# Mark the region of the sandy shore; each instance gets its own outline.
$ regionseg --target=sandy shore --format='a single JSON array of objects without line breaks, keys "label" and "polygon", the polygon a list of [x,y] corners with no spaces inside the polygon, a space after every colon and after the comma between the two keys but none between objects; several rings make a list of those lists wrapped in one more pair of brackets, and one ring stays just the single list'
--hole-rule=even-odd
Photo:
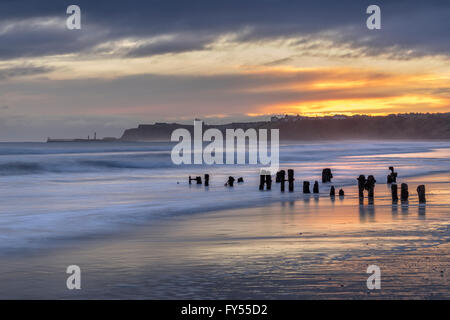
[{"label": "sandy shore", "polygon": [[[392,205],[388,187],[381,183],[377,184],[375,205],[358,205],[355,186],[347,188],[345,198],[329,199],[326,189],[318,196],[305,196],[297,190],[298,199],[261,207],[220,211],[173,217],[111,236],[102,236],[66,241],[59,248],[12,254],[0,257],[0,298],[61,299],[95,298],[168,299],[308,299],[401,298],[449,299],[450,230],[449,226],[450,200],[449,175],[409,178],[411,198],[408,204]],[[82,290],[70,291],[66,289],[66,267],[73,264],[80,266],[82,271]],[[381,290],[367,290],[367,265],[375,264],[381,268]],[[427,206],[419,206],[415,189],[418,183],[426,183],[428,196]]]}]

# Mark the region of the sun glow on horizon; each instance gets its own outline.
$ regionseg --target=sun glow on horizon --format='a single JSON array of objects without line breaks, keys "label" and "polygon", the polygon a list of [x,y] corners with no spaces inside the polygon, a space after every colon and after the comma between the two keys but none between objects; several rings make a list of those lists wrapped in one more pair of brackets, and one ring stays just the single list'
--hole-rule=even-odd
[{"label": "sun glow on horizon", "polygon": [[[449,105],[449,101],[437,98],[424,96],[397,96],[399,97],[385,98],[358,99],[326,100],[294,104],[278,105],[269,106],[262,108],[262,113],[271,114],[297,114],[311,116],[335,115],[339,114],[348,115],[364,114],[369,115],[386,115],[396,113],[423,112],[424,106],[436,112],[441,112],[446,110],[439,111]],[[393,112],[394,109],[398,112]]]}]

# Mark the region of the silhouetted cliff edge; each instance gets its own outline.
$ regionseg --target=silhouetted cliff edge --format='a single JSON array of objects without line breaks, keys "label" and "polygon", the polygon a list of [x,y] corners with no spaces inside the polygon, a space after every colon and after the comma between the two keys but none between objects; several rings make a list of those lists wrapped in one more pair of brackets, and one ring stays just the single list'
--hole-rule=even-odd
[{"label": "silhouetted cliff edge", "polygon": [[[249,128],[262,129],[270,129],[275,128],[280,129],[280,140],[322,140],[345,139],[441,139],[446,140],[450,139],[450,113],[440,113],[438,114],[402,114],[383,116],[366,116],[362,115],[354,116],[305,117],[297,116],[272,117],[271,121],[233,123],[213,126],[203,124],[203,129],[216,128],[225,133],[225,129],[234,129],[241,128],[245,130]],[[193,124],[186,125],[173,123],[140,124],[138,128],[126,129],[121,138],[122,141],[170,141],[170,137],[173,131],[178,128],[184,128],[193,133]]]}]

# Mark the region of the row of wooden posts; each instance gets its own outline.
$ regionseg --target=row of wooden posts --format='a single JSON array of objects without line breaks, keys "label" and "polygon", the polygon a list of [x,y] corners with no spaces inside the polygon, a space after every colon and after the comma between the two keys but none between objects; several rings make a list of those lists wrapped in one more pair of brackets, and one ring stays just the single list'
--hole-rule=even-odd
[{"label": "row of wooden posts", "polygon": [[[196,184],[202,184],[202,177],[200,176],[193,177],[189,176],[189,184],[192,184],[192,181],[196,181]],[[233,187],[234,185],[235,178],[231,176],[230,175],[226,183],[225,182],[225,186],[228,186]],[[205,186],[209,186],[209,178],[210,178],[209,174],[205,174],[204,176]],[[244,181],[243,177],[239,177],[237,180],[238,183],[243,183]]]},{"label": "row of wooden posts", "polygon": [[[289,192],[294,192],[294,170],[289,168],[288,173],[288,178],[286,181],[286,171],[282,170],[278,171],[276,175],[276,183],[280,183],[281,192],[285,192],[285,182],[288,181],[288,188]],[[266,185],[266,190],[270,190],[272,185],[271,175],[260,175],[260,181],[259,190],[264,190],[264,186]],[[322,182],[324,183],[331,182],[332,176],[331,169],[327,168],[322,171]],[[310,181],[303,181],[303,193],[307,194],[311,194],[310,187]],[[319,192],[319,185],[318,181],[315,181],[313,187],[313,193],[318,194]],[[335,189],[333,185],[330,190],[330,196],[335,196]],[[342,188],[339,191],[339,196],[344,196],[344,192]]]},{"label": "row of wooden posts", "polygon": [[[374,189],[376,181],[374,177],[370,174],[366,180],[365,175],[361,175],[357,178],[358,182],[359,198],[364,198],[364,190],[368,190],[368,198],[373,200],[374,196]],[[395,204],[399,200],[398,196],[397,173],[395,172],[393,167],[389,167],[390,172],[391,171],[387,177],[387,183],[391,185],[391,190],[392,200]],[[405,202],[408,201],[409,196],[408,185],[405,183],[401,183],[401,201]],[[426,203],[425,189],[425,185],[420,185],[417,187],[417,191],[420,203]]]},{"label": "row of wooden posts", "polygon": [[[376,181],[373,175],[369,175],[366,180],[365,175],[361,175],[357,178],[358,184],[359,199],[363,199],[365,189],[368,193],[368,199],[373,201]],[[286,178],[286,170],[281,170],[277,172],[275,182],[280,184],[281,193],[285,191],[285,183],[288,182],[288,192],[294,192],[294,169],[287,169],[287,180]],[[391,185],[392,202],[398,202],[399,198],[398,197],[397,174],[393,167],[389,167],[390,172],[387,177],[387,183]],[[269,174],[261,174],[260,179],[259,190],[271,190],[272,186],[272,176]],[[330,183],[333,176],[329,167],[322,170],[322,183]],[[405,183],[401,183],[401,201],[408,201],[409,196],[408,185]],[[425,189],[425,185],[418,185],[417,190],[420,203],[426,203]],[[303,193],[310,194],[310,181],[303,181]],[[202,178],[199,176],[193,178],[189,175],[189,184],[196,180],[196,184],[202,184]],[[234,187],[235,177],[230,176],[224,186]],[[315,181],[313,187],[313,193],[318,194],[319,192],[319,185],[318,181]],[[334,186],[331,186],[330,191],[330,197],[334,197],[336,192]],[[205,186],[209,186],[209,174],[204,175]],[[341,198],[345,194],[343,189],[340,189],[338,193]],[[237,183],[243,183],[244,179],[241,177],[237,179]]]}]

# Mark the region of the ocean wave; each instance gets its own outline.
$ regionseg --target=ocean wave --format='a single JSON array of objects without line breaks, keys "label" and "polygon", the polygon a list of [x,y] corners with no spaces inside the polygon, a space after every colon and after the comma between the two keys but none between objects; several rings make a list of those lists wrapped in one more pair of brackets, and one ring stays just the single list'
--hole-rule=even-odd
[{"label": "ocean wave", "polygon": [[144,161],[132,161],[110,160],[92,160],[86,159],[84,160],[77,160],[55,161],[50,162],[46,161],[40,162],[24,162],[20,161],[16,162],[12,162],[0,163],[0,176],[11,176],[33,174],[58,173],[80,173],[87,172],[104,171],[118,169],[160,169],[174,167],[169,158],[169,161]]},{"label": "ocean wave", "polygon": [[0,175],[11,175],[30,174],[34,174],[45,171],[45,170],[39,163],[19,162],[10,162],[6,163],[0,164]]},{"label": "ocean wave", "polygon": [[[54,173],[69,173],[102,172],[110,170],[146,170],[174,168],[185,168],[188,166],[177,166],[172,163],[170,156],[171,144],[165,143],[147,143],[94,145],[70,144],[0,144],[0,176]],[[375,160],[364,156],[369,155],[394,155],[389,157],[381,157],[377,159],[379,163],[385,162],[394,165],[401,164],[394,154],[405,154],[426,153],[438,148],[449,145],[441,142],[427,143],[416,143],[408,142],[400,144],[391,142],[377,143],[347,142],[341,143],[311,144],[282,144],[280,151],[280,163],[285,166],[295,166],[306,172],[316,165],[331,166],[341,163],[352,166],[354,170],[359,170],[363,165]],[[419,166],[421,173],[431,172],[437,169],[432,167],[446,159],[412,158],[408,159],[402,158],[401,163],[404,165],[409,163],[416,171]],[[204,168],[204,165],[192,165],[191,168]],[[229,165],[215,165],[214,168],[225,168]]]}]

